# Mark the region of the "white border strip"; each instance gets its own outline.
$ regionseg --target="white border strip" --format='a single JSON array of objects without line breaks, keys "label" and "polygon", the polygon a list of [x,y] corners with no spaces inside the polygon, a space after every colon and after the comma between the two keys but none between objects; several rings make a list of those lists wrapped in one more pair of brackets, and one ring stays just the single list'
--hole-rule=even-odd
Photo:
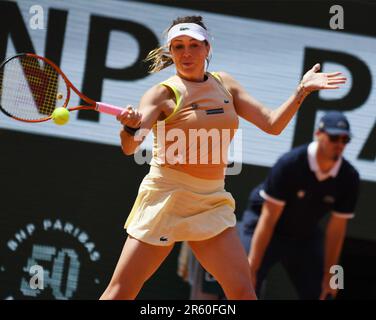
[{"label": "white border strip", "polygon": [[332,214],[333,215],[337,217],[346,219],[350,219],[354,218],[355,214],[353,213],[344,213],[333,211]]},{"label": "white border strip", "polygon": [[272,203],[277,204],[275,205],[285,206],[286,202],[287,201],[280,200],[270,196],[267,194],[266,193],[264,190],[260,190],[260,193],[259,191],[260,196],[266,200],[271,202]]}]

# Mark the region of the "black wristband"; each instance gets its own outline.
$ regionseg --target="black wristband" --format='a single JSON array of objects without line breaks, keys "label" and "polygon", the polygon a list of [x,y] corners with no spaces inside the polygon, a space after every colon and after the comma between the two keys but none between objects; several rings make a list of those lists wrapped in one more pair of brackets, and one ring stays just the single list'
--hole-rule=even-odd
[{"label": "black wristband", "polygon": [[124,125],[123,128],[123,130],[130,134],[130,135],[134,136],[136,133],[140,128],[141,127],[136,128],[132,128],[127,126],[128,125]]}]

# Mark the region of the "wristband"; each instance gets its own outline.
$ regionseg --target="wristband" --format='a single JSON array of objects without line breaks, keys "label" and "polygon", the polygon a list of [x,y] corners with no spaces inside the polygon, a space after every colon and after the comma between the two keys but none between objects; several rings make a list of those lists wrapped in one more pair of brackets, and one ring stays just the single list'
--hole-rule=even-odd
[{"label": "wristband", "polygon": [[136,128],[132,128],[126,125],[124,125],[123,128],[123,130],[130,134],[130,135],[134,136],[136,133],[140,128],[141,127]]}]

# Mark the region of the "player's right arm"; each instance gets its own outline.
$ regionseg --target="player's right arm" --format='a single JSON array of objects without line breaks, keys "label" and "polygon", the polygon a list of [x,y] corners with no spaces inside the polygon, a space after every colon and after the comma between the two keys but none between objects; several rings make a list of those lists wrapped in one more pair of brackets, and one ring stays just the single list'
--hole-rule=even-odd
[{"label": "player's right arm", "polygon": [[170,90],[161,85],[156,85],[151,88],[145,93],[141,99],[138,107],[136,110],[132,110],[130,105],[125,110],[117,119],[121,122],[123,126],[127,126],[131,128],[141,128],[134,136],[128,132],[122,129],[120,133],[122,150],[126,155],[130,155],[134,153],[139,145],[143,142],[148,133],[157,121],[165,119],[169,114],[170,110],[173,110],[175,102]]},{"label": "player's right arm", "polygon": [[257,273],[261,265],[266,249],[269,244],[273,234],[274,230],[276,224],[279,219],[285,205],[280,204],[267,200],[265,200],[263,204],[261,214],[253,235],[252,240],[251,248],[248,257],[248,259],[251,271],[253,286],[256,286],[257,277]]}]

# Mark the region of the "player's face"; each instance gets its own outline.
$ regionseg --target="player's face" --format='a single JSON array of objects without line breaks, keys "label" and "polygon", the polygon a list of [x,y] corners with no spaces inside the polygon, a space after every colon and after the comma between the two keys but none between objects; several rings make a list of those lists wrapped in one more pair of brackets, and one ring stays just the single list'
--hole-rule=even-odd
[{"label": "player's face", "polygon": [[350,142],[350,138],[349,136],[344,134],[342,135],[329,135],[328,133],[322,132],[318,132],[318,134],[317,134],[320,147],[324,155],[328,158],[334,161],[338,160],[340,158],[344,151],[346,144]]},{"label": "player's face", "polygon": [[187,36],[180,36],[172,40],[170,50],[175,66],[179,75],[188,80],[197,81],[202,81],[204,76],[205,65],[205,61],[209,53],[210,46],[204,41],[199,41],[191,37]]}]

